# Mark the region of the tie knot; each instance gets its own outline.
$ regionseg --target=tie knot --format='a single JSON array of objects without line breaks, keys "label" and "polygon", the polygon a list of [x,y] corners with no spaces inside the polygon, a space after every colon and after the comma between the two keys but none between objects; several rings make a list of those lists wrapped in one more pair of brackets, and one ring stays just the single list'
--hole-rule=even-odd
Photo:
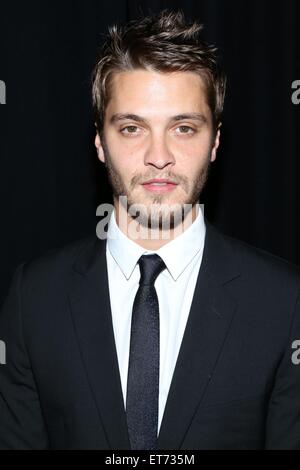
[{"label": "tie knot", "polygon": [[141,275],[139,285],[154,285],[154,283],[159,274],[167,267],[164,262],[160,256],[156,254],[149,255],[142,255],[138,261]]}]

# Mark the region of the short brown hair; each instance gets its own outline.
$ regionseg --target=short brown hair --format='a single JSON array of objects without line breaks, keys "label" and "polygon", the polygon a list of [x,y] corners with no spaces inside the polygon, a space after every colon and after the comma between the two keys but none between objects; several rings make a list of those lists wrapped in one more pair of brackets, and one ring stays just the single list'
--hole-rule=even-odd
[{"label": "short brown hair", "polygon": [[105,110],[110,97],[109,88],[113,72],[141,69],[155,70],[161,72],[184,71],[192,71],[198,73],[205,82],[207,102],[212,114],[214,129],[218,126],[223,107],[226,83],[226,78],[217,61],[216,53],[217,49],[213,46],[209,45],[202,40],[199,34],[203,27],[199,22],[187,23],[182,11],[173,11],[163,10],[157,15],[150,15],[138,20],[133,20],[122,27],[115,25],[109,28],[109,33],[100,53],[100,57],[95,66],[92,75],[92,97],[95,122],[98,133],[102,134]]}]

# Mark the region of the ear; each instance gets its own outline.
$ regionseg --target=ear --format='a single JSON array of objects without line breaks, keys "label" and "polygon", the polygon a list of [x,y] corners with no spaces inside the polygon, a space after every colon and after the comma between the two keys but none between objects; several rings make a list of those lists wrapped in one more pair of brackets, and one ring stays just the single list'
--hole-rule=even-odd
[{"label": "ear", "polygon": [[216,160],[216,156],[217,150],[219,146],[220,142],[220,131],[221,123],[219,123],[216,134],[214,141],[214,144],[211,153],[211,162],[215,161]]},{"label": "ear", "polygon": [[101,142],[101,140],[99,135],[97,132],[95,139],[95,145],[97,149],[98,157],[101,162],[105,163],[105,159],[103,149]]}]

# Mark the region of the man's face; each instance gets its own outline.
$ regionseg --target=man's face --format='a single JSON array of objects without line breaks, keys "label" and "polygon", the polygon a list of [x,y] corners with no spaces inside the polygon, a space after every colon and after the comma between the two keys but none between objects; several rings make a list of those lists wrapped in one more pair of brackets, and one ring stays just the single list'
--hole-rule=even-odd
[{"label": "man's face", "polygon": [[[219,131],[214,135],[211,112],[206,102],[204,87],[201,78],[194,72],[185,72],[161,73],[145,70],[133,70],[135,71],[117,72],[112,79],[110,100],[106,109],[102,139],[97,134],[95,142],[100,160],[105,163],[113,191],[115,206],[118,201],[118,196],[126,196],[128,205],[139,204],[142,209],[139,216],[139,222],[143,225],[150,227],[150,208],[152,216],[152,229],[154,220],[162,220],[161,217],[171,217],[174,221],[182,211],[185,204],[194,205],[197,201],[205,183],[210,163],[216,158],[216,151],[219,144]],[[144,185],[150,179],[166,179],[177,184],[159,185]]]}]

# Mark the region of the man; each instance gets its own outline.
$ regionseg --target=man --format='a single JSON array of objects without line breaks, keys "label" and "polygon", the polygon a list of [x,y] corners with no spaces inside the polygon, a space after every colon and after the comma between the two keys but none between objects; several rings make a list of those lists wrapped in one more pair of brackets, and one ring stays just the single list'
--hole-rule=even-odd
[{"label": "man", "polygon": [[100,161],[105,164],[113,192],[114,203],[106,238],[101,223],[97,228],[97,236],[84,239],[18,267],[0,317],[0,336],[6,347],[6,364],[0,365],[0,447],[19,449],[184,449],[300,449],[300,383],[299,346],[300,334],[299,269],[281,259],[224,235],[206,220],[198,200],[219,145],[221,117],[226,80],[216,64],[215,49],[201,41],[199,23],[187,24],[182,14],[163,11],[160,15],[133,22],[123,28],[112,28],[93,74],[93,99],[97,132],[95,142]]}]

